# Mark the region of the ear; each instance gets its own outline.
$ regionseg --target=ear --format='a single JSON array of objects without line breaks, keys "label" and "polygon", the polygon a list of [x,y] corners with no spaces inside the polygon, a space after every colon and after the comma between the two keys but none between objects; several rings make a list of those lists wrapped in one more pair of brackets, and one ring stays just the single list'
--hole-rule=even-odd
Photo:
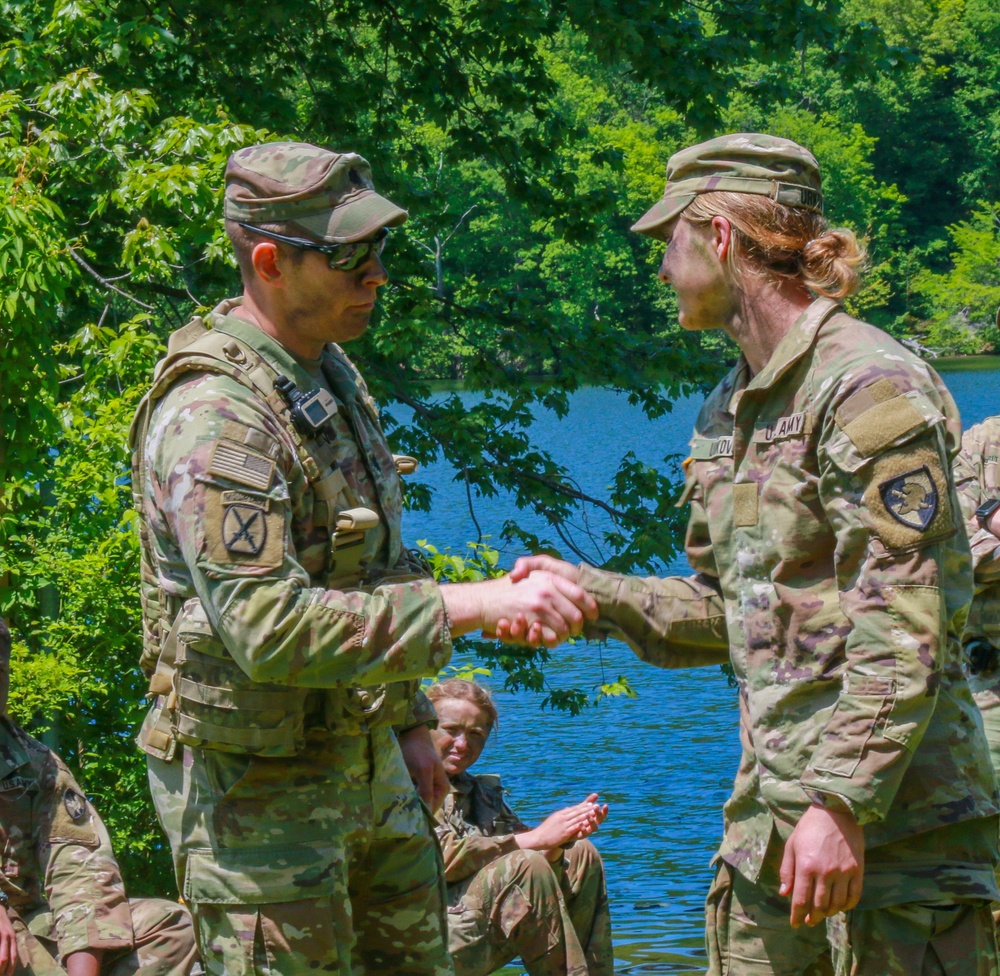
[{"label": "ear", "polygon": [[725,217],[716,215],[712,219],[711,225],[712,229],[713,244],[720,262],[725,263],[732,244],[733,231],[730,221]]},{"label": "ear", "polygon": [[256,274],[262,281],[275,287],[282,287],[283,283],[282,271],[280,265],[280,253],[276,243],[269,241],[265,241],[254,246],[251,257],[254,270]]}]

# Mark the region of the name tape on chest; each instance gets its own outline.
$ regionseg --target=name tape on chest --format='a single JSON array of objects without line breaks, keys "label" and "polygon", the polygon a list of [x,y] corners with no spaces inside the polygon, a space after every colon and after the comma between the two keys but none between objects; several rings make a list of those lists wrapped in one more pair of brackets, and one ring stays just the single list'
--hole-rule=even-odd
[{"label": "name tape on chest", "polygon": [[805,412],[797,412],[779,418],[755,429],[753,437],[754,441],[768,443],[779,440],[803,435],[812,431],[814,424],[814,418],[812,414]]},{"label": "name tape on chest", "polygon": [[696,437],[691,441],[691,460],[706,460],[718,457],[733,457],[734,437],[725,435],[716,438]]}]

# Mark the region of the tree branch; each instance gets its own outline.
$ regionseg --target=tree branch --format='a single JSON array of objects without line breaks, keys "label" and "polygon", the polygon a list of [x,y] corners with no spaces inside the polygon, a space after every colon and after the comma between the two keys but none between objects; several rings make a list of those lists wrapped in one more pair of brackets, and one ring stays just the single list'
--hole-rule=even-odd
[{"label": "tree branch", "polygon": [[71,257],[79,266],[89,274],[105,288],[118,294],[148,311],[155,311],[154,306],[148,304],[121,289],[97,272],[74,248],[70,247],[68,250]]}]

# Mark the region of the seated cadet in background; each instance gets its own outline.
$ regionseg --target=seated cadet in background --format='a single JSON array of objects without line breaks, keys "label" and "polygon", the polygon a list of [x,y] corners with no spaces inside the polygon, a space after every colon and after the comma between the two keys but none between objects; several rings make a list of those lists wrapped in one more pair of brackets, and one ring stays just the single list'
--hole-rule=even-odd
[{"label": "seated cadet in background", "polygon": [[181,904],[161,899],[128,899],[104,824],[60,758],[42,743],[27,735],[7,713],[11,638],[6,623],[0,617],[0,843],[3,855],[0,865],[0,976],[25,973],[34,976],[134,976],[187,976],[197,958],[190,915]]},{"label": "seated cadet in background", "polygon": [[[993,766],[1000,778],[1000,461],[1000,416],[993,416],[966,431],[954,467],[956,487],[966,523],[973,558],[975,592],[963,636],[970,687],[983,718]],[[1000,919],[1000,912],[994,911],[994,917]]]},{"label": "seated cadet in background", "polygon": [[607,817],[608,806],[598,804],[596,792],[579,804],[556,811],[537,828],[529,828],[508,808],[498,776],[488,774],[472,775],[466,771],[477,761],[497,721],[497,710],[488,692],[474,682],[455,678],[432,686],[426,691],[438,715],[438,729],[432,733],[452,788],[437,816],[437,833],[443,852],[448,893],[448,942],[457,976],[485,976],[519,955],[529,976],[613,976],[610,922],[603,863],[595,847],[586,839]]}]

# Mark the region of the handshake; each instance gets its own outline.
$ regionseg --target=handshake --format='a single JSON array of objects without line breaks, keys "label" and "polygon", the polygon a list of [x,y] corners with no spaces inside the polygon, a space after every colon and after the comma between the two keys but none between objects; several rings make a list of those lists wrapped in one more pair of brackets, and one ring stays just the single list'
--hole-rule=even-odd
[{"label": "handshake", "polygon": [[441,589],[453,636],[479,629],[487,636],[498,638],[506,643],[556,646],[568,637],[581,635],[585,622],[598,619],[597,603],[579,584],[579,570],[575,565],[547,556],[539,555],[520,558],[511,573],[501,578],[479,582],[445,585]]}]

